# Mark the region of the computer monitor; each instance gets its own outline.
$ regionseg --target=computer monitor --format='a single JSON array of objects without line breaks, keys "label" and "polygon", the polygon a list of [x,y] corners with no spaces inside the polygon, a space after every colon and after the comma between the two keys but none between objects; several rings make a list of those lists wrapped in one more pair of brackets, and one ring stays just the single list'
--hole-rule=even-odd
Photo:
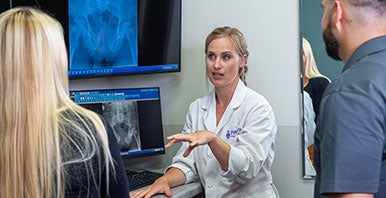
[{"label": "computer monitor", "polygon": [[70,79],[81,78],[110,77],[116,76],[176,72],[181,72],[180,55],[181,41],[181,26],[182,0],[105,0],[101,1],[91,0],[8,0],[1,3],[0,12],[19,6],[33,6],[38,7],[52,14],[63,25],[65,38],[68,49],[69,60],[68,75]]},{"label": "computer monitor", "polygon": [[70,91],[70,98],[78,104],[99,114],[103,117],[113,130],[121,150],[121,155],[123,159],[128,159],[149,156],[165,154],[161,107],[160,96],[160,91],[159,87],[144,87],[140,88],[110,89],[86,90],[76,90]]}]

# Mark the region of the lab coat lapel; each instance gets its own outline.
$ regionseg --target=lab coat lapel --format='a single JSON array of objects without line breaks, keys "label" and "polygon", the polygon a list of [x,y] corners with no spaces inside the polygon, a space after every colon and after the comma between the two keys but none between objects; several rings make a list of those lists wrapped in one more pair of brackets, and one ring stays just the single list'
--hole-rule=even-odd
[{"label": "lab coat lapel", "polygon": [[216,126],[216,131],[221,131],[222,129],[228,122],[231,117],[233,110],[231,107],[231,103],[230,103],[224,113],[217,127]]},{"label": "lab coat lapel", "polygon": [[203,103],[201,106],[201,108],[205,111],[202,118],[203,120],[204,126],[206,130],[213,131],[214,133],[216,126],[216,121],[215,98],[215,94],[213,90],[207,100],[203,101]]},{"label": "lab coat lapel", "polygon": [[216,131],[221,131],[224,126],[230,122],[230,118],[232,117],[233,113],[233,111],[239,107],[244,99],[247,91],[246,87],[242,81],[240,79],[230,102],[223,115],[216,129]]}]

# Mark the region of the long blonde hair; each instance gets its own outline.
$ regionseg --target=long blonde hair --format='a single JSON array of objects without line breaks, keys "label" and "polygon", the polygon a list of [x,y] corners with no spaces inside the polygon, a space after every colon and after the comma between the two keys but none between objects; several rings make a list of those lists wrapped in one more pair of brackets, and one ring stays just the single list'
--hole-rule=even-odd
[{"label": "long blonde hair", "polygon": [[[107,177],[109,177],[108,170],[112,168],[112,160],[108,146],[108,139],[103,123],[97,115],[76,105],[68,96],[68,83],[67,70],[68,63],[62,27],[58,21],[38,9],[26,7],[19,7],[3,12],[0,16],[0,107],[0,197],[64,197],[66,182],[66,172],[63,167],[70,164],[83,163],[90,167],[90,158],[95,157],[100,161],[104,159]],[[62,155],[68,152],[76,153],[82,157],[71,159],[65,159]],[[95,176],[92,170],[88,170],[87,175]],[[99,173],[101,173],[101,164]]]},{"label": "long blonde hair", "polygon": [[329,82],[330,80],[330,79],[324,75],[320,73],[316,64],[314,56],[312,50],[311,46],[307,39],[303,38],[302,37],[303,54],[305,55],[306,59],[305,64],[304,62],[305,68],[303,68],[304,77],[308,78],[309,79],[317,77],[321,77],[326,78]]}]

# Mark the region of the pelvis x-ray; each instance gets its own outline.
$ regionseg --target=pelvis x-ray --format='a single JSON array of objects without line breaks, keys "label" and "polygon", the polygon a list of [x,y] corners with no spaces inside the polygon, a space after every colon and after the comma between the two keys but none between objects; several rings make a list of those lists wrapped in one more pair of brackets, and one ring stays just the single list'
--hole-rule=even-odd
[{"label": "pelvis x-ray", "polygon": [[141,144],[139,130],[138,109],[136,101],[115,101],[108,103],[104,103],[102,107],[103,109],[103,116],[108,123],[109,123],[113,129],[122,153],[124,152],[136,150],[140,150]]},{"label": "pelvis x-ray", "polygon": [[71,69],[89,69],[124,66],[133,66],[138,64],[138,53],[137,46],[138,42],[137,35],[137,4],[136,0],[81,0],[70,0],[69,5],[69,29],[70,65]]}]

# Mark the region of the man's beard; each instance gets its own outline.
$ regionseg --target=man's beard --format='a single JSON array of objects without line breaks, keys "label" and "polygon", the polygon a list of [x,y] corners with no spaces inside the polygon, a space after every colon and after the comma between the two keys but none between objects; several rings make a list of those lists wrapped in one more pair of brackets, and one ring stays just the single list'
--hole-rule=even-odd
[{"label": "man's beard", "polygon": [[325,30],[323,30],[323,39],[325,43],[326,53],[327,51],[328,56],[336,60],[341,60],[341,59],[338,54],[339,43],[338,42],[335,36],[333,35],[332,31],[332,27],[331,20]]}]

